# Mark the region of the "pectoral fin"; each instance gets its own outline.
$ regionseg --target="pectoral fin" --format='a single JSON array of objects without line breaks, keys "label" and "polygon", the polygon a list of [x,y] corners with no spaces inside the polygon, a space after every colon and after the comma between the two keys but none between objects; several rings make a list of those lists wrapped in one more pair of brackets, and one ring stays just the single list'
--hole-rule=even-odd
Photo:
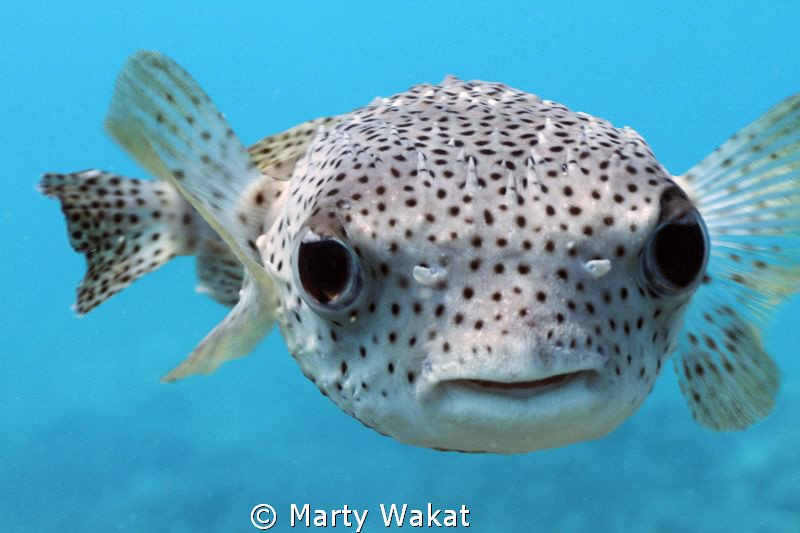
[{"label": "pectoral fin", "polygon": [[785,100],[735,135],[678,180],[694,201],[707,226],[711,243],[711,251],[706,278],[694,297],[685,317],[686,327],[674,362],[681,388],[694,417],[699,423],[717,430],[742,429],[767,416],[773,406],[779,389],[780,373],[776,364],[765,351],[760,333],[776,305],[800,288],[800,105],[800,93]]},{"label": "pectoral fin", "polygon": [[207,335],[184,361],[161,379],[167,383],[195,374],[209,374],[215,371],[223,362],[249,354],[252,350],[272,328],[278,303],[273,292],[261,290],[247,274],[238,302],[223,320]]},{"label": "pectoral fin", "polygon": [[[229,248],[230,256],[223,250],[217,250],[217,260],[210,253],[200,257],[198,268],[203,285],[211,289],[215,298],[230,304],[235,302],[229,286],[220,283],[219,258],[235,259],[242,264],[245,277],[236,304],[223,321],[213,329],[184,362],[166,376],[164,381],[173,381],[191,374],[212,372],[224,361],[248,354],[273,326],[278,303],[273,282],[263,267],[255,241],[271,222],[267,215],[268,206],[253,200],[261,195],[272,200],[276,194],[269,194],[271,184],[282,187],[284,182],[263,175],[212,102],[199,86],[180,66],[159,52],[141,51],[129,58],[118,77],[106,124],[111,135],[149,171],[173,185],[222,239],[216,243]],[[227,269],[231,274],[241,274],[234,265]],[[214,252],[203,247],[202,252]]]},{"label": "pectoral fin", "polygon": [[225,242],[257,282],[263,283],[266,275],[260,264],[255,244],[256,234],[251,234],[249,225],[244,220],[255,218],[248,210],[252,202],[241,202],[247,190],[262,180],[262,175],[244,147],[210,99],[184,69],[159,51],[141,51],[129,58],[118,76],[106,122],[107,128],[113,138],[149,171],[174,185]]}]

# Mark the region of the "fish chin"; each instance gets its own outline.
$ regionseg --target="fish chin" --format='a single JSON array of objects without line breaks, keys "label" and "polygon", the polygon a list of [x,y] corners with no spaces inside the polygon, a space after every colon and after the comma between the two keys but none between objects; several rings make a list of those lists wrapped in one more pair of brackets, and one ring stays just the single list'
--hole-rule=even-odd
[{"label": "fish chin", "polygon": [[603,437],[617,427],[631,412],[614,396],[607,380],[597,370],[588,369],[567,372],[536,380],[506,382],[464,378],[443,380],[430,384],[420,395],[420,406],[427,419],[428,435],[409,438],[397,437],[412,444],[441,449],[469,452],[522,453]]}]

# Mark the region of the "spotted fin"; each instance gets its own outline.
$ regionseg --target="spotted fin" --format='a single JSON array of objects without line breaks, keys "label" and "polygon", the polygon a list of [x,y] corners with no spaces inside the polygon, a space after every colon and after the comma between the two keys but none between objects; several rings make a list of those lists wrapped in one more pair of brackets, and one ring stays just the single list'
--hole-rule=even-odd
[{"label": "spotted fin", "polygon": [[267,137],[249,147],[248,151],[257,168],[264,174],[276,179],[285,180],[290,178],[297,160],[304,155],[315,134],[319,128],[329,126],[339,121],[339,117],[322,117],[298,125],[278,134]]},{"label": "spotted fin", "polygon": [[[148,170],[174,186],[213,229],[243,266],[246,274],[238,302],[228,315],[198,346],[183,363],[165,377],[168,382],[196,373],[210,373],[226,360],[248,354],[259,340],[272,328],[278,303],[273,282],[262,266],[255,242],[267,220],[258,220],[264,207],[253,200],[270,183],[282,183],[262,175],[221,114],[198,85],[180,66],[159,52],[141,51],[129,58],[118,77],[106,122],[110,134]],[[210,262],[200,264],[202,276],[211,272]]]},{"label": "spotted fin", "polygon": [[42,194],[59,199],[66,221],[71,247],[86,257],[87,271],[77,290],[77,298],[74,308],[78,314],[85,314],[147,273],[156,269],[175,256],[192,254],[196,245],[199,220],[191,206],[170,185],[163,182],[133,179],[97,170],[88,170],[70,174],[45,174],[39,185]]},{"label": "spotted fin", "polygon": [[691,197],[707,224],[711,243],[711,254],[706,278],[693,299],[685,318],[687,326],[680,341],[675,366],[681,388],[695,419],[704,426],[719,430],[743,429],[768,415],[773,406],[779,387],[780,374],[777,366],[764,349],[760,334],[775,306],[800,288],[800,107],[800,93],[785,100],[735,135],[678,180]]}]

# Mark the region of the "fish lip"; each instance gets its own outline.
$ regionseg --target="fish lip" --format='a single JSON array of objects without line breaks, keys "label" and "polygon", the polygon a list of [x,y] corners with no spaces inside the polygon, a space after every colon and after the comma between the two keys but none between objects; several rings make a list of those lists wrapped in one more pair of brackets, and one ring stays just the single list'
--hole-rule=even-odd
[{"label": "fish lip", "polygon": [[465,379],[447,380],[444,382],[466,386],[490,389],[517,390],[532,389],[537,389],[553,385],[557,385],[576,378],[582,375],[595,372],[594,370],[575,370],[551,375],[545,378],[530,380],[500,381],[480,379]]},{"label": "fish lip", "polygon": [[598,370],[593,368],[575,370],[571,369],[563,372],[553,373],[545,377],[537,379],[513,379],[491,380],[480,378],[463,377],[443,379],[437,382],[435,387],[444,392],[452,392],[456,391],[510,398],[527,398],[545,394],[567,387],[581,380],[587,383],[599,375]]},{"label": "fish lip", "polygon": [[[473,369],[465,369],[462,365],[449,362],[429,366],[423,369],[418,385],[429,392],[451,384],[462,385],[474,384],[478,386],[496,384],[498,389],[535,388],[539,385],[558,384],[547,382],[556,380],[560,375],[579,374],[593,380],[599,377],[609,361],[608,355],[596,352],[584,352],[567,350],[557,353],[551,353],[550,357],[562,359],[560,363],[543,367],[538,364],[523,364],[515,369],[504,368],[492,363],[478,365]],[[511,360],[530,360],[539,351],[531,352],[527,351],[525,356],[512,355]],[[529,382],[532,387],[524,387]]]}]

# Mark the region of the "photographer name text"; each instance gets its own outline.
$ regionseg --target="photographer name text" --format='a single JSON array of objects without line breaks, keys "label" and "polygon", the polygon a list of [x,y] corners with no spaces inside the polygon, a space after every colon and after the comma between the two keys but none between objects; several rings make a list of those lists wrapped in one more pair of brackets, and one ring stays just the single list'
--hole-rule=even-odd
[{"label": "photographer name text", "polygon": [[[463,504],[459,510],[445,509],[434,509],[432,503],[427,503],[427,509],[422,510],[409,508],[408,504],[394,505],[379,504],[382,523],[387,528],[394,526],[425,527],[469,527],[468,516],[470,512]],[[290,527],[323,527],[355,527],[356,533],[360,533],[368,518],[369,510],[361,510],[351,509],[345,504],[342,509],[328,510],[312,509],[310,504],[298,505],[291,503],[287,520]],[[278,520],[277,514],[273,508],[265,503],[255,507],[251,513],[251,521],[256,528],[263,530],[270,529]]]}]

